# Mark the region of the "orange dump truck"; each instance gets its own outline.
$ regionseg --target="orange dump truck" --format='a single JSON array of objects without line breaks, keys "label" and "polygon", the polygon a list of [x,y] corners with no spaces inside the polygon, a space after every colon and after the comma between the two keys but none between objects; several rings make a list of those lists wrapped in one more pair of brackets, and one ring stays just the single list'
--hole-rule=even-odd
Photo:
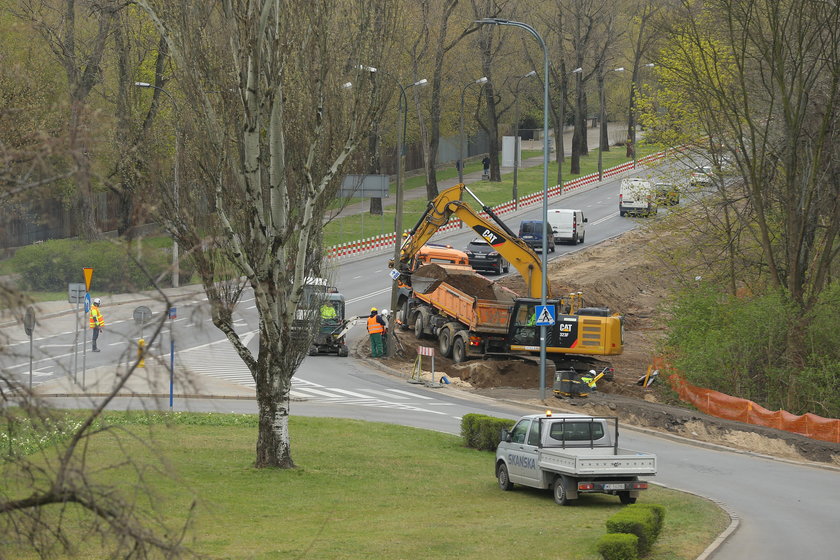
[{"label": "orange dump truck", "polygon": [[458,362],[464,361],[471,355],[485,355],[489,353],[505,353],[509,351],[507,338],[515,293],[477,274],[468,266],[436,264],[423,266],[412,275],[413,298],[409,320],[418,339],[426,336],[437,337],[441,354]]}]

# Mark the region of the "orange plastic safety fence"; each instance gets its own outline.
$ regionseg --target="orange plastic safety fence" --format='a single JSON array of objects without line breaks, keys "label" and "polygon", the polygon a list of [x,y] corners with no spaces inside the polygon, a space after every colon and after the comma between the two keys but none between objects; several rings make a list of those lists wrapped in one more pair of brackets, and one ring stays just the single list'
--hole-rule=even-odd
[{"label": "orange plastic safety fence", "polygon": [[770,411],[751,401],[731,396],[715,391],[694,386],[687,382],[678,374],[674,373],[668,376],[672,387],[683,401],[690,403],[705,413],[721,418],[774,428],[800,434],[815,439],[836,443],[840,443],[840,420],[825,418],[809,413],[799,416],[782,410]]}]

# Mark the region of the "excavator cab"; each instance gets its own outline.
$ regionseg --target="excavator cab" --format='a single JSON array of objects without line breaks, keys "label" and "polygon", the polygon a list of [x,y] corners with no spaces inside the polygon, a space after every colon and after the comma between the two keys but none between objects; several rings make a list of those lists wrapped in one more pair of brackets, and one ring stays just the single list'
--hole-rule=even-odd
[{"label": "excavator cab", "polygon": [[[609,309],[589,307],[575,309],[575,301],[567,303],[563,300],[553,299],[546,301],[547,305],[553,305],[555,310],[555,323],[546,328],[546,349],[549,354],[575,354],[597,356],[621,354],[623,349],[623,319],[618,315],[609,313]],[[512,351],[522,351],[531,352],[540,350],[540,329],[538,325],[537,307],[541,304],[541,300],[533,298],[521,298],[514,301],[513,314],[509,334]],[[567,313],[570,309],[574,310],[572,314]]]}]

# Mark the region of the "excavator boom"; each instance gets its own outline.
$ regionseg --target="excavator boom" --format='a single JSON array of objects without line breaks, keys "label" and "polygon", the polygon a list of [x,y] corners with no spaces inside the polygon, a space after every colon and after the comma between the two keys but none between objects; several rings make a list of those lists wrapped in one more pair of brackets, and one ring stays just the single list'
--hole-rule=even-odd
[{"label": "excavator boom", "polygon": [[[540,257],[493,213],[492,209],[485,205],[463,184],[459,184],[440,193],[434,200],[430,201],[425,211],[402,244],[398,270],[407,275],[410,260],[431,238],[437,231],[455,217],[472,228],[475,233],[486,240],[491,246],[517,269],[525,281],[529,297],[542,298],[542,262]],[[494,221],[488,221],[461,199],[465,190],[481,205],[483,211]],[[550,290],[547,285],[546,297],[550,297]]]}]

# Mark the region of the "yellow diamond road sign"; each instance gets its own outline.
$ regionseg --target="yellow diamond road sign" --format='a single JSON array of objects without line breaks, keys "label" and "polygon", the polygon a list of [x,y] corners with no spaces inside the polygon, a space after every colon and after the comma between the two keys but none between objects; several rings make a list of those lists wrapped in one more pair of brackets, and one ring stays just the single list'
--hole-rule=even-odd
[{"label": "yellow diamond road sign", "polygon": [[85,282],[86,291],[89,292],[90,290],[90,285],[93,272],[93,268],[88,267],[84,267],[83,270]]}]

